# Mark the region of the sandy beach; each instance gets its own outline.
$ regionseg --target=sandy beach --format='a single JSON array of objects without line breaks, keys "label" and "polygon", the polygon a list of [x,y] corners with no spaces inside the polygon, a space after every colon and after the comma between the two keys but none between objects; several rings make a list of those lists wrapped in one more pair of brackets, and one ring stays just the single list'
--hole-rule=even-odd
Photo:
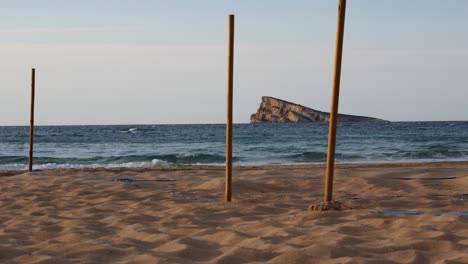
[{"label": "sandy beach", "polygon": [[[224,168],[199,166],[137,169],[75,169],[38,171],[32,174],[8,171],[1,172],[0,219],[0,263],[468,263],[468,218],[455,213],[468,213],[465,201],[468,197],[468,162],[350,165],[337,165],[334,198],[347,206],[344,211],[315,212],[307,210],[310,205],[323,199],[324,165],[246,167],[235,167],[233,175],[233,203],[223,203],[224,179]],[[384,213],[377,210],[389,210],[422,213],[415,215]]]}]

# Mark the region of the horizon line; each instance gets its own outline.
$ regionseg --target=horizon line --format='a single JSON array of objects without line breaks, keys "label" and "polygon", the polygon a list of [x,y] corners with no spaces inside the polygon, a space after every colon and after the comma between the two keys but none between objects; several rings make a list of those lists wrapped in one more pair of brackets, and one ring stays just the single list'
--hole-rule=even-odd
[{"label": "horizon line", "polygon": [[[47,124],[35,125],[35,127],[60,126],[157,126],[180,125],[226,125],[226,123],[126,123],[128,124],[120,123],[113,124]],[[385,120],[385,123],[432,123],[439,122],[437,123],[446,122],[458,122],[456,123],[464,122],[468,122],[468,120],[418,120],[396,121],[391,121]],[[327,122],[309,122],[295,123],[291,122],[281,123],[270,123],[266,122],[262,123],[237,122],[232,123],[236,125],[250,124],[254,125],[271,124],[322,124],[329,123]],[[0,125],[0,127],[29,127],[29,125]],[[341,122],[344,123],[370,123],[368,122]]]}]

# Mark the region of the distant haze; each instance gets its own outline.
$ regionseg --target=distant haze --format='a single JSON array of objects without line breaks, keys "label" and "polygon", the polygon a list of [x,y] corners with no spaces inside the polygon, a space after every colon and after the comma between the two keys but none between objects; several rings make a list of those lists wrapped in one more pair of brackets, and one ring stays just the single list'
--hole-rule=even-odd
[{"label": "distant haze", "polygon": [[[0,14],[0,125],[27,125],[29,120],[29,88],[31,66],[37,69],[36,121],[37,125],[56,124],[136,124],[225,123],[227,17],[231,13],[236,15],[235,77],[234,90],[234,122],[246,123],[259,106],[262,95],[272,96],[324,111],[329,112],[335,39],[337,1],[325,0],[192,1],[90,1],[20,1],[3,2]],[[397,0],[387,1],[361,0],[348,1],[340,108],[341,113],[370,116],[393,121],[468,120],[468,33],[468,1],[454,0]]]}]

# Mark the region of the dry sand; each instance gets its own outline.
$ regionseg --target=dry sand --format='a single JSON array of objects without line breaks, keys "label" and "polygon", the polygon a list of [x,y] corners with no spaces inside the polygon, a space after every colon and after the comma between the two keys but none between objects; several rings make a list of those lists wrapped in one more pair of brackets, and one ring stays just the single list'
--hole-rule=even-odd
[{"label": "dry sand", "polygon": [[[324,166],[279,166],[234,168],[233,203],[213,203],[223,199],[224,173],[221,167],[185,167],[179,168],[51,170],[32,173],[0,172],[0,263],[468,263],[468,218],[449,214],[438,216],[432,214],[416,215],[379,214],[373,210],[397,210],[427,212],[468,212],[465,201],[468,197],[468,162],[447,163],[354,165],[341,165],[337,168],[335,182],[335,198],[354,209],[336,212],[314,212],[307,209],[309,205],[322,200]],[[111,181],[120,178],[131,178],[139,181],[132,183]]]}]

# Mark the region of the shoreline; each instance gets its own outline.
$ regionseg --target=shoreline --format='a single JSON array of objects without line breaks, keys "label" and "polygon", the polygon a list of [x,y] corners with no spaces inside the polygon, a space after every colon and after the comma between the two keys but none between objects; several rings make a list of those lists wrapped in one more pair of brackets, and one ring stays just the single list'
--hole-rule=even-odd
[{"label": "shoreline", "polygon": [[[116,171],[133,171],[137,172],[142,171],[179,171],[202,170],[210,170],[225,171],[225,165],[172,165],[170,166],[136,167],[115,167],[71,168],[58,168],[33,170],[33,173],[39,171],[107,171],[111,172]],[[361,168],[380,168],[393,167],[391,168],[400,167],[417,167],[432,166],[436,167],[449,166],[451,167],[468,166],[468,161],[432,161],[428,162],[390,162],[368,163],[335,163],[335,168],[338,169]],[[279,169],[289,169],[326,168],[326,163],[321,163],[319,164],[288,164],[260,165],[238,166],[233,166],[233,171],[240,170],[260,170],[272,168]],[[21,174],[27,172],[27,170],[0,170],[0,176],[11,176]]]}]

